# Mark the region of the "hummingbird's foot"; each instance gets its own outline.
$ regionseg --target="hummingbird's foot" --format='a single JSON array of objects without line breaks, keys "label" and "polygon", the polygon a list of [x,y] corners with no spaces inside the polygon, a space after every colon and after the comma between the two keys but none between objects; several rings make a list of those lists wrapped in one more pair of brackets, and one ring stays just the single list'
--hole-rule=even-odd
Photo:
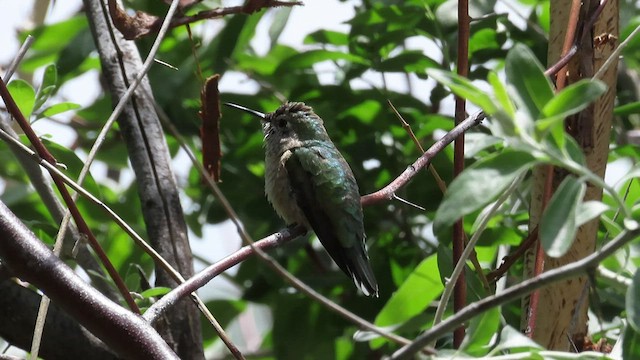
[{"label": "hummingbird's foot", "polygon": [[303,231],[300,233],[302,237],[303,236],[307,234],[308,230],[307,228],[303,226],[296,223],[292,224],[287,225],[287,229],[292,232]]}]

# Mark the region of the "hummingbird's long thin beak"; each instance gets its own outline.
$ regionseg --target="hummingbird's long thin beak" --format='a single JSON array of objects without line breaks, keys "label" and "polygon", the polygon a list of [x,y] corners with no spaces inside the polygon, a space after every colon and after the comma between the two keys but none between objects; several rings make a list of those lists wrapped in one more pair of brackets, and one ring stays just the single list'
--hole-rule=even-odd
[{"label": "hummingbird's long thin beak", "polygon": [[237,104],[231,103],[224,103],[224,105],[241,110],[256,116],[264,120],[267,116],[263,113]]}]

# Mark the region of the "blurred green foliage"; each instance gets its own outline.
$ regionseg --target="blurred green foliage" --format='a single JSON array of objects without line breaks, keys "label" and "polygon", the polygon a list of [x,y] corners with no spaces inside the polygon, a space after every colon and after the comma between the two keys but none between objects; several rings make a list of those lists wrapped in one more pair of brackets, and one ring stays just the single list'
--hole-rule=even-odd
[{"label": "blurred green foliage", "polygon": [[[284,99],[307,102],[323,119],[328,132],[353,169],[362,194],[372,193],[390,182],[419,156],[419,151],[386,102],[391,100],[426,149],[442,131],[452,130],[451,78],[429,79],[433,69],[448,71],[455,68],[457,34],[454,1],[413,0],[405,1],[366,1],[353,3],[354,15],[347,23],[350,31],[319,30],[305,36],[302,49],[283,44],[279,36],[296,10],[276,9],[248,15],[237,15],[214,21],[222,27],[213,38],[199,36],[212,22],[194,24],[192,40],[184,27],[171,30],[156,57],[178,69],[156,65],[148,73],[156,100],[194,149],[199,150],[200,94],[202,79],[218,72],[224,78],[239,73],[257,91],[247,94],[242,90],[222,92],[220,100],[237,103],[266,113],[274,110]],[[359,295],[349,279],[338,270],[322,250],[306,246],[314,237],[307,236],[271,252],[280,262],[310,286],[353,312],[382,326],[391,326],[401,335],[411,339],[433,323],[432,301],[438,298],[452,269],[446,229],[433,236],[432,223],[443,197],[432,176],[425,170],[397,194],[426,208],[424,212],[396,201],[364,208],[370,258],[380,285],[380,299],[370,299]],[[569,98],[544,109],[552,94],[547,80],[538,72],[539,65],[521,57],[531,56],[545,64],[550,1],[512,1],[525,19],[491,1],[472,1],[469,80],[489,79],[489,83],[467,83],[466,94],[475,105],[506,114],[496,126],[481,126],[469,134],[469,144],[475,145],[466,160],[477,168],[490,167],[493,158],[506,173],[499,188],[473,187],[471,176],[452,185],[462,192],[458,199],[444,201],[452,219],[467,196],[465,230],[475,229],[476,216],[518,175],[512,172],[531,165],[533,160],[505,150],[504,136],[517,136],[508,126],[516,108],[526,109],[533,123],[545,112],[572,109]],[[280,359],[328,359],[377,358],[398,348],[397,344],[368,333],[310,299],[294,291],[260,261],[254,258],[245,261],[230,279],[243,296],[228,300],[212,300],[208,304],[223,326],[229,326],[254,303],[266,306],[272,317],[260,349],[270,357]],[[248,115],[223,109],[221,136],[223,151],[221,188],[255,240],[268,235],[285,226],[264,198],[264,164],[260,123]],[[27,99],[21,102],[34,111],[45,104],[44,118],[56,111],[73,110],[73,105],[55,105],[49,98],[61,85],[100,65],[86,19],[80,15],[59,23],[35,29],[36,42],[20,69],[28,74],[45,65],[56,63],[56,77],[48,66],[38,91],[24,81],[12,84]],[[486,272],[495,268],[498,245],[518,245],[526,236],[529,178],[525,178],[514,199],[490,221],[476,248]],[[25,176],[2,143],[0,174],[6,185],[2,200],[47,241],[55,237],[56,225],[29,187]],[[519,304],[512,303],[474,320],[464,347],[472,356],[487,355],[491,336],[482,332],[501,332],[500,346],[493,351],[528,350],[537,348],[517,335]],[[133,263],[150,275],[153,263],[99,210],[81,200],[80,208],[119,271],[125,274]],[[111,99],[106,94],[78,112],[71,126],[78,136],[72,149],[48,144],[75,176],[81,163],[77,153],[87,153],[112,107]],[[192,234],[202,238],[204,225],[227,220],[226,214],[192,167],[180,184],[186,200],[185,217]],[[121,182],[90,180],[86,187],[105,202],[140,233],[145,234],[135,183]],[[97,158],[113,172],[128,167],[126,150],[115,127]],[[604,322],[612,321],[624,311],[624,293],[599,282]],[[606,210],[599,239],[622,232],[621,220],[614,217],[615,201],[605,195]],[[627,255],[605,261],[605,267],[628,276],[634,272],[639,257]],[[623,103],[633,107],[620,110],[622,129],[637,126],[637,94],[628,94]],[[446,183],[451,184],[452,152],[447,148],[432,161]],[[161,1],[129,1],[128,6],[159,15],[167,9]],[[612,146],[611,160],[640,158],[636,146]],[[263,55],[254,49],[259,23],[268,24],[268,45]],[[476,276],[468,270],[471,302],[486,295]],[[627,180],[628,187],[619,189],[633,207],[640,196],[640,186]],[[639,69],[637,38],[626,51],[629,69]],[[530,49],[530,54],[512,54],[511,70],[506,55],[516,43]],[[204,323],[205,346],[220,345],[213,331]],[[146,54],[155,38],[149,37],[136,41],[142,54]],[[517,263],[508,274],[510,282],[520,280],[522,267]],[[502,88],[496,74],[505,72],[513,88]],[[636,14],[625,23],[624,37],[640,20]],[[172,155],[177,155],[177,141],[167,134]],[[450,337],[446,334],[437,346],[451,348]],[[225,241],[223,233],[216,239],[204,238],[204,242]],[[514,89],[527,99],[514,100]],[[627,328],[630,337],[638,334]]]}]

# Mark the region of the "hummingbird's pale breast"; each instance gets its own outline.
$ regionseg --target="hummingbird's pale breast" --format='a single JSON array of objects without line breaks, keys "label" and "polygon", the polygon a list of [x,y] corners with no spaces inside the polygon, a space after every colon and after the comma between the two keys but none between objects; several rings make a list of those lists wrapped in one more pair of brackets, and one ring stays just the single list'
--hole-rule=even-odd
[{"label": "hummingbird's pale breast", "polygon": [[286,162],[292,154],[291,150],[287,150],[280,154],[274,151],[266,151],[265,168],[265,193],[268,200],[280,217],[284,219],[287,224],[299,224],[304,226],[308,229],[311,228],[303,212],[298,206],[293,194],[292,189],[285,166]]}]

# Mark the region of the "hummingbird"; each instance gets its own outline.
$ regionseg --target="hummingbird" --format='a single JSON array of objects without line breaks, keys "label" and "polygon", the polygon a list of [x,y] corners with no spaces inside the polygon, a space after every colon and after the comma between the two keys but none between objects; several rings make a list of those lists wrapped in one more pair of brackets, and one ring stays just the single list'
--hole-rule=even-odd
[{"label": "hummingbird", "polygon": [[365,235],[363,223],[363,214],[358,186],[352,171],[347,162],[331,140],[323,124],[323,120],[315,114],[312,108],[300,102],[286,102],[273,112],[265,114],[236,104],[225,103],[225,105],[245,111],[261,119],[264,136],[265,158],[265,193],[276,212],[288,225],[301,225],[314,231],[324,248],[342,271],[352,278],[357,287],[367,296],[378,297],[378,285],[371,267],[365,244]]}]

